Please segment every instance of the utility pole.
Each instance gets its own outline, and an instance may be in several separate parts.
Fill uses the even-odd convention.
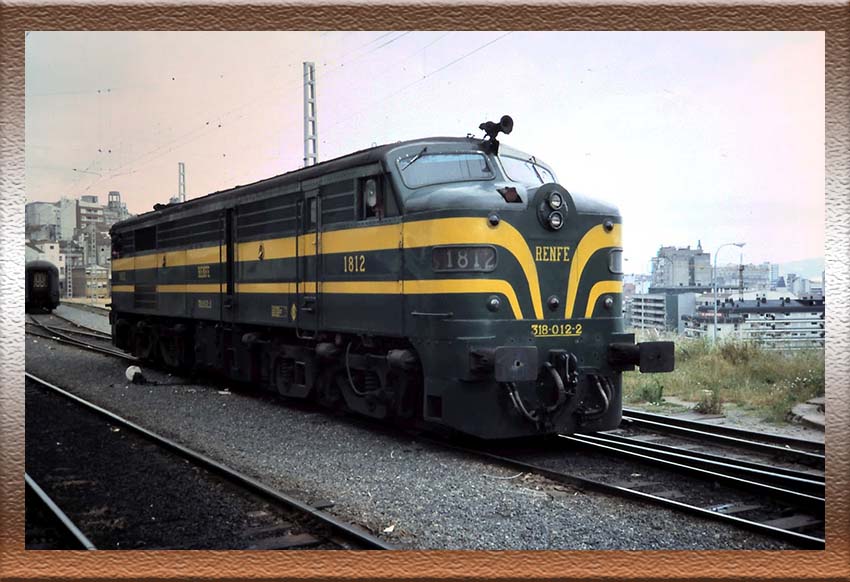
[[[182,162],[178,162],[178,201],[182,203],[186,201],[185,174],[185,164]]]
[[[741,257],[738,268],[739,274],[739,300],[743,301],[744,299],[744,267],[742,263],[742,257]]]
[[[303,62],[304,88],[304,166],[306,167],[318,163],[317,111],[316,106],[316,83],[315,64],[312,62]]]
[[[71,259],[66,255],[65,272],[65,279],[66,283],[65,292],[67,298],[73,298],[72,279],[73,268]]]

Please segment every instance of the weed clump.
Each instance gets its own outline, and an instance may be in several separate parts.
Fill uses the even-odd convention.
[[[626,402],[656,404],[676,398],[695,403],[698,411],[715,414],[729,406],[737,406],[755,413],[762,419],[772,422],[783,422],[794,405],[825,393],[824,349],[783,351],[772,350],[751,342],[726,341],[715,346],[709,341],[672,336],[662,338],[675,341],[675,371],[659,375],[626,372],[623,377],[623,395]],[[638,341],[657,339],[639,337]]]
[[[679,338],[674,337],[672,338],[666,338],[675,343],[675,363],[682,364],[704,357],[711,351],[711,345],[708,340],[704,338],[692,339],[685,341],[680,341]]]
[[[762,351],[759,345],[753,342],[746,342],[726,341],[719,345],[720,356],[726,361],[734,365],[739,365],[748,363],[758,357]]]
[[[652,378],[652,382],[642,385],[639,390],[638,399],[642,402],[647,402],[651,404],[660,404],[663,400],[663,386],[657,378]]]
[[[723,407],[719,389],[714,388],[709,390],[703,390],[700,400],[694,407],[694,411],[704,414],[721,414]]]

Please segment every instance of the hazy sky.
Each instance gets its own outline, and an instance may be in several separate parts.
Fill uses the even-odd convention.
[[[98,195],[104,203],[108,190],[119,190],[132,213],[144,212],[177,192],[177,162],[186,162],[188,198],[297,169],[303,158],[302,60],[317,62],[320,161],[378,144],[425,136],[479,134],[478,123],[508,113],[515,119],[514,133],[501,140],[551,163],[566,189],[615,202],[623,213],[626,271],[644,271],[660,245],[696,245],[698,238],[709,253],[724,242],[745,241],[744,262],[782,262],[824,255],[824,33],[419,32],[227,33],[203,32],[32,32],[26,40],[26,199],[53,201],[63,196]],[[720,262],[738,262],[738,249],[722,250]]]

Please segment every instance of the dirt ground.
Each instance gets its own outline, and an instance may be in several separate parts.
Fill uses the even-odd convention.
[[[710,424],[719,424],[732,426],[748,430],[805,439],[824,443],[824,432],[797,422],[775,423],[765,422],[753,413],[742,408],[733,403],[724,403],[722,415],[702,415],[692,410],[696,403],[677,398],[677,397],[664,397],[662,405],[655,405],[646,403],[632,404],[626,406],[649,412],[674,416],[682,416],[695,420],[701,420]]]

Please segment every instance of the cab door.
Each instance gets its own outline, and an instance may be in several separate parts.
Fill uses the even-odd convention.
[[[235,318],[235,272],[236,268],[235,259],[235,217],[233,208],[228,208],[223,211],[223,224],[218,271],[220,318],[221,322],[233,322]]]
[[[296,257],[295,321],[297,336],[301,338],[314,338],[318,331],[319,312],[321,300],[320,261],[320,214],[318,189],[304,191],[297,202]]]

